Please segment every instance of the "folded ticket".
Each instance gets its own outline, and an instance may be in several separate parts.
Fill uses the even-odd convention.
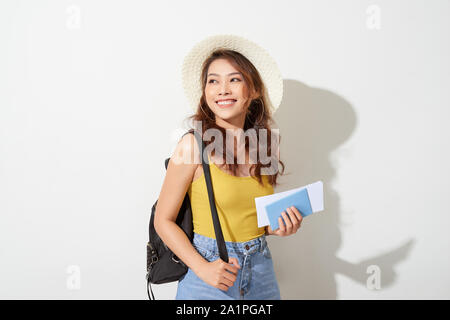
[[[287,210],[285,209],[291,206],[295,206],[301,213],[303,217],[311,214],[317,212],[324,210],[323,195],[323,181],[317,181],[317,182],[301,187],[296,188],[266,196],[255,198],[255,202],[257,213],[258,227],[263,227],[269,225],[271,225],[272,230],[276,230],[272,226],[278,226],[278,217],[281,216],[281,212]],[[267,207],[269,210],[269,216],[268,214]]]

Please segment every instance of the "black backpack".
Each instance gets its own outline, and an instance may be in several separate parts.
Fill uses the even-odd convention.
[[[153,204],[149,225],[149,240],[147,244],[147,272],[146,276],[147,282],[147,292],[149,299],[155,300],[153,292],[150,283],[156,284],[160,284],[177,281],[188,271],[188,267],[169,249],[156,232],[154,225],[154,218],[157,201]],[[228,256],[215,204],[210,172],[209,164],[201,157],[206,183],[215,232],[218,245],[220,258],[224,261],[228,263]],[[185,233],[189,240],[192,242],[193,238],[192,209],[187,192],[179,210],[176,223]],[[194,133],[202,156],[205,146],[203,140],[198,132],[192,129],[183,135],[190,133]],[[167,169],[170,158],[165,159],[165,168]]]

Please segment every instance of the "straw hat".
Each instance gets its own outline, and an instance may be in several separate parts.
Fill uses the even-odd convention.
[[[269,107],[271,113],[275,112],[281,103],[283,92],[283,82],[281,74],[273,58],[261,47],[255,43],[237,35],[224,34],[226,35],[220,35],[210,36],[196,44],[187,55],[184,60],[182,68],[182,80],[184,91],[191,107],[196,111],[202,94],[201,81],[201,72],[202,64],[213,51],[220,48],[230,49],[238,52],[245,56],[255,67],[258,71],[267,90]]]

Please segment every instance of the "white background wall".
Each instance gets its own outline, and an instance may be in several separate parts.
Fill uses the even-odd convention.
[[[298,234],[285,238],[268,237],[283,299],[445,299],[450,299],[450,244],[449,157],[450,50],[449,1],[316,1],[55,1],[1,1],[0,10],[0,298],[79,299],[145,299],[145,249],[150,208],[158,197],[165,172],[163,163],[173,149],[178,134],[185,129],[184,119],[191,113],[181,87],[181,61],[194,44],[209,35],[225,33],[241,35],[263,46],[279,64],[285,83],[283,102],[275,116],[281,132],[281,155],[289,173],[281,178],[278,192],[320,180],[325,182],[325,211],[306,218]],[[379,267],[382,288],[373,290],[367,284],[369,265]],[[157,298],[171,299],[175,297],[176,283],[154,286]]]

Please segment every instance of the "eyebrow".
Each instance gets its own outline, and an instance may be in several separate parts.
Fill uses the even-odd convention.
[[[232,72],[234,73],[229,73],[228,76],[230,76],[236,74],[240,74],[241,76],[241,73],[239,72]],[[209,74],[207,75],[209,76],[213,76],[211,75],[218,76],[220,75],[215,73],[211,73]]]

